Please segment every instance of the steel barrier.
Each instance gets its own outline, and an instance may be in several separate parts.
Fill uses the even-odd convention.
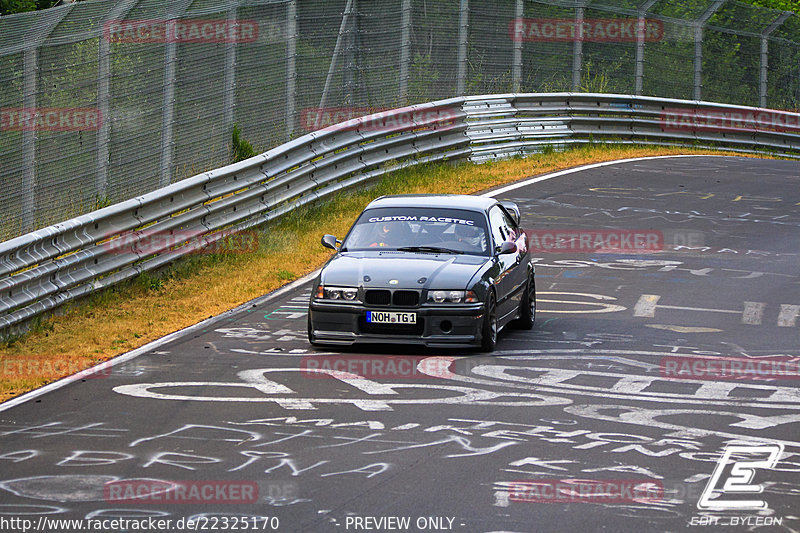
[[[361,186],[395,170],[427,162],[465,160],[481,162],[539,152],[549,145],[558,148],[592,142],[706,147],[739,152],[767,152],[800,159],[800,114],[771,110],[694,101],[635,96],[583,93],[489,95],[454,98],[392,110],[344,122],[306,135],[247,160],[201,174],[141,196],[0,243],[0,331],[22,329],[30,319],[70,301],[160,267],[196,250],[198,243],[208,245],[233,233],[273,220],[291,210],[355,186]],[[176,236],[163,251],[135,245],[155,233]]]

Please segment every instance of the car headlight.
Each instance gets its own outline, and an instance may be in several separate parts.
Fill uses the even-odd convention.
[[[474,292],[469,290],[434,290],[428,292],[428,303],[433,303],[437,304],[446,303],[472,303],[479,302]]]
[[[358,301],[358,289],[353,287],[328,287],[321,285],[319,285],[314,299],[336,300],[348,302],[354,302]]]

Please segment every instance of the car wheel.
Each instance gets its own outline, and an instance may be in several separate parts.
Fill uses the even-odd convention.
[[[486,352],[492,352],[495,348],[497,339],[498,329],[496,302],[494,293],[490,291],[487,297],[487,299],[482,330],[481,349]]]
[[[516,321],[515,324],[517,328],[527,330],[532,329],[535,319],[536,303],[536,292],[534,279],[530,277],[525,287],[523,296],[520,303],[519,317]]]
[[[307,330],[308,340],[310,344],[314,346],[318,346],[318,344],[315,340],[314,335],[313,337],[313,332],[310,315],[310,311],[309,309],[307,324]]]

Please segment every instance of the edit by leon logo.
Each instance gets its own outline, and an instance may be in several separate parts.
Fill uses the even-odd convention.
[[[762,485],[752,483],[757,469],[773,469],[783,453],[783,444],[769,444],[767,445],[731,445],[726,447],[710,479],[697,504],[698,508],[702,510],[721,511],[738,510],[760,510],[768,508],[767,502],[761,499],[727,498],[722,497],[736,495],[740,496],[761,494],[764,489]],[[730,469],[723,483],[720,482],[730,463]]]

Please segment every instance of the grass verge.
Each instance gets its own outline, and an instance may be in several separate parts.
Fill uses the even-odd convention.
[[[379,195],[405,193],[473,193],[530,176],[586,164],[632,157],[685,154],[720,154],[712,151],[650,147],[589,145],[577,149],[478,165],[429,165],[395,172],[370,189],[338,195],[332,200],[310,207],[297,210],[260,231],[258,250],[244,254],[219,254],[188,257],[157,275],[145,273],[132,281],[98,293],[79,303],[69,306],[63,314],[36,321],[30,331],[23,336],[7,338],[0,345],[0,402],[121,354],[167,334],[213,316],[266,293],[319,267],[333,253],[320,245],[319,239],[324,232],[343,237],[356,217],[370,201]]]

